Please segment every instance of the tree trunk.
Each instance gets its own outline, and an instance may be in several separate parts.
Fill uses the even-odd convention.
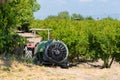
[[[108,62],[105,61],[103,67],[104,68],[109,68]]]
[[[115,58],[113,55],[111,62],[110,60],[110,62],[109,66],[110,68]]]
[[[80,59],[78,54],[77,57],[77,61],[80,62]]]
[[[103,61],[104,61],[103,68],[109,68],[109,58],[106,57]]]

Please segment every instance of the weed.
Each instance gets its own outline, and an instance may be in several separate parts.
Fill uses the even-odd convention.
[[[66,78],[62,78],[64,79],[60,79],[63,80],[68,80]]]
[[[19,68],[18,71],[21,72],[25,70],[23,68]]]
[[[4,71],[10,71],[10,67],[6,66],[3,66],[2,69]]]

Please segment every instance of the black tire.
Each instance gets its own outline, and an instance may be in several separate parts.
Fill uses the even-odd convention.
[[[64,64],[60,65],[61,68],[68,69],[69,68],[68,64]]]
[[[69,68],[69,64],[68,60],[66,60],[58,66],[62,67],[60,68],[68,69]]]
[[[43,53],[41,52],[42,53],[38,53],[38,60],[41,65],[43,61]]]
[[[36,56],[33,60],[33,63],[37,65],[38,63],[38,58]]]
[[[66,60],[68,56],[68,48],[67,47],[63,42],[59,41],[54,41],[48,45],[45,49],[45,55],[51,62],[59,64],[60,63],[64,62],[64,60]]]
[[[34,64],[38,65],[42,65],[43,61],[43,54],[41,53],[36,53],[35,57],[33,61]]]

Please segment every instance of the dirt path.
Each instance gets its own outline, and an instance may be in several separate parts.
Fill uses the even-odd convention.
[[[4,64],[1,60],[0,62],[0,80],[120,80],[120,64],[114,63],[112,67],[109,69],[104,69],[94,68],[89,65],[85,63],[79,64],[78,66],[67,69],[62,69],[59,67],[52,67],[38,66],[36,65],[23,63],[13,62],[10,68],[7,67],[2,64]]]

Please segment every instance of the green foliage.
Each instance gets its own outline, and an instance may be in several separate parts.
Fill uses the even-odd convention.
[[[48,19],[58,19],[58,16],[51,15],[46,18]]]
[[[30,4],[32,8],[31,8],[33,11],[34,12],[38,11],[40,8],[40,6],[37,2],[37,0],[29,0]]]
[[[8,71],[9,72],[10,71],[10,67],[6,66],[3,66],[2,70],[4,71]]]
[[[25,30],[23,29],[25,29],[24,26],[22,26],[30,23],[34,20],[34,17],[33,12],[34,12],[40,9],[40,7],[36,1],[37,0],[13,0],[10,4],[9,2],[10,6],[11,4],[12,10],[15,12],[13,13],[15,17],[14,18],[16,21],[16,26],[21,27],[21,29]],[[29,27],[30,26],[25,26],[25,27]]]
[[[84,20],[84,17],[82,15],[74,13],[73,15],[72,13],[71,19],[73,20],[77,19],[82,20]]]
[[[93,16],[89,16],[84,19],[86,20],[95,20],[91,17]]]
[[[69,20],[70,18],[69,12],[65,11],[58,13],[58,18],[60,19],[64,19]]]
[[[63,19],[66,20],[70,20],[70,17],[69,12],[65,11],[58,13],[58,15],[57,16],[53,15],[48,16],[46,19],[50,19],[59,20]]]
[[[115,20],[113,18],[108,16],[108,17],[102,19],[105,20]]]
[[[73,13],[72,15],[69,15],[69,12],[65,11],[58,13],[58,15],[51,15],[46,18],[46,19],[57,20],[62,20],[60,19],[67,20],[95,20],[91,17],[93,16],[84,17],[80,14]],[[110,19],[112,19],[111,17]]]
[[[80,58],[84,60],[86,59],[90,59],[96,61],[94,60],[102,59],[104,63],[103,67],[110,67],[113,60],[120,61],[120,21],[116,20],[97,20],[99,21],[91,20],[78,21],[70,20],[45,20],[43,21],[37,20],[31,24],[31,27],[34,28],[51,28],[53,29],[51,33],[52,33],[53,37],[53,39],[62,40],[68,46],[69,50],[69,58],[72,59],[72,60],[77,58],[79,60]],[[47,37],[48,36],[40,32],[37,32],[40,34]],[[111,61],[109,60],[112,59]]]
[[[15,30],[17,26],[22,26],[23,30],[25,26],[25,30],[27,28],[28,30],[28,26],[31,21],[34,20],[33,12],[39,9],[40,8],[37,3],[36,0],[9,0],[9,2],[1,6],[0,7],[0,52],[1,54],[6,53],[11,53],[14,49],[15,48],[22,44],[23,44],[27,41],[25,39],[19,36],[15,33]]]
[[[14,33],[10,33],[7,35],[3,35],[5,36],[1,39],[2,43],[1,42],[2,45],[0,47],[1,48],[0,53],[5,53],[3,52],[7,53],[10,53],[17,47],[21,45],[25,45],[26,41],[26,39],[19,36],[18,34]]]

